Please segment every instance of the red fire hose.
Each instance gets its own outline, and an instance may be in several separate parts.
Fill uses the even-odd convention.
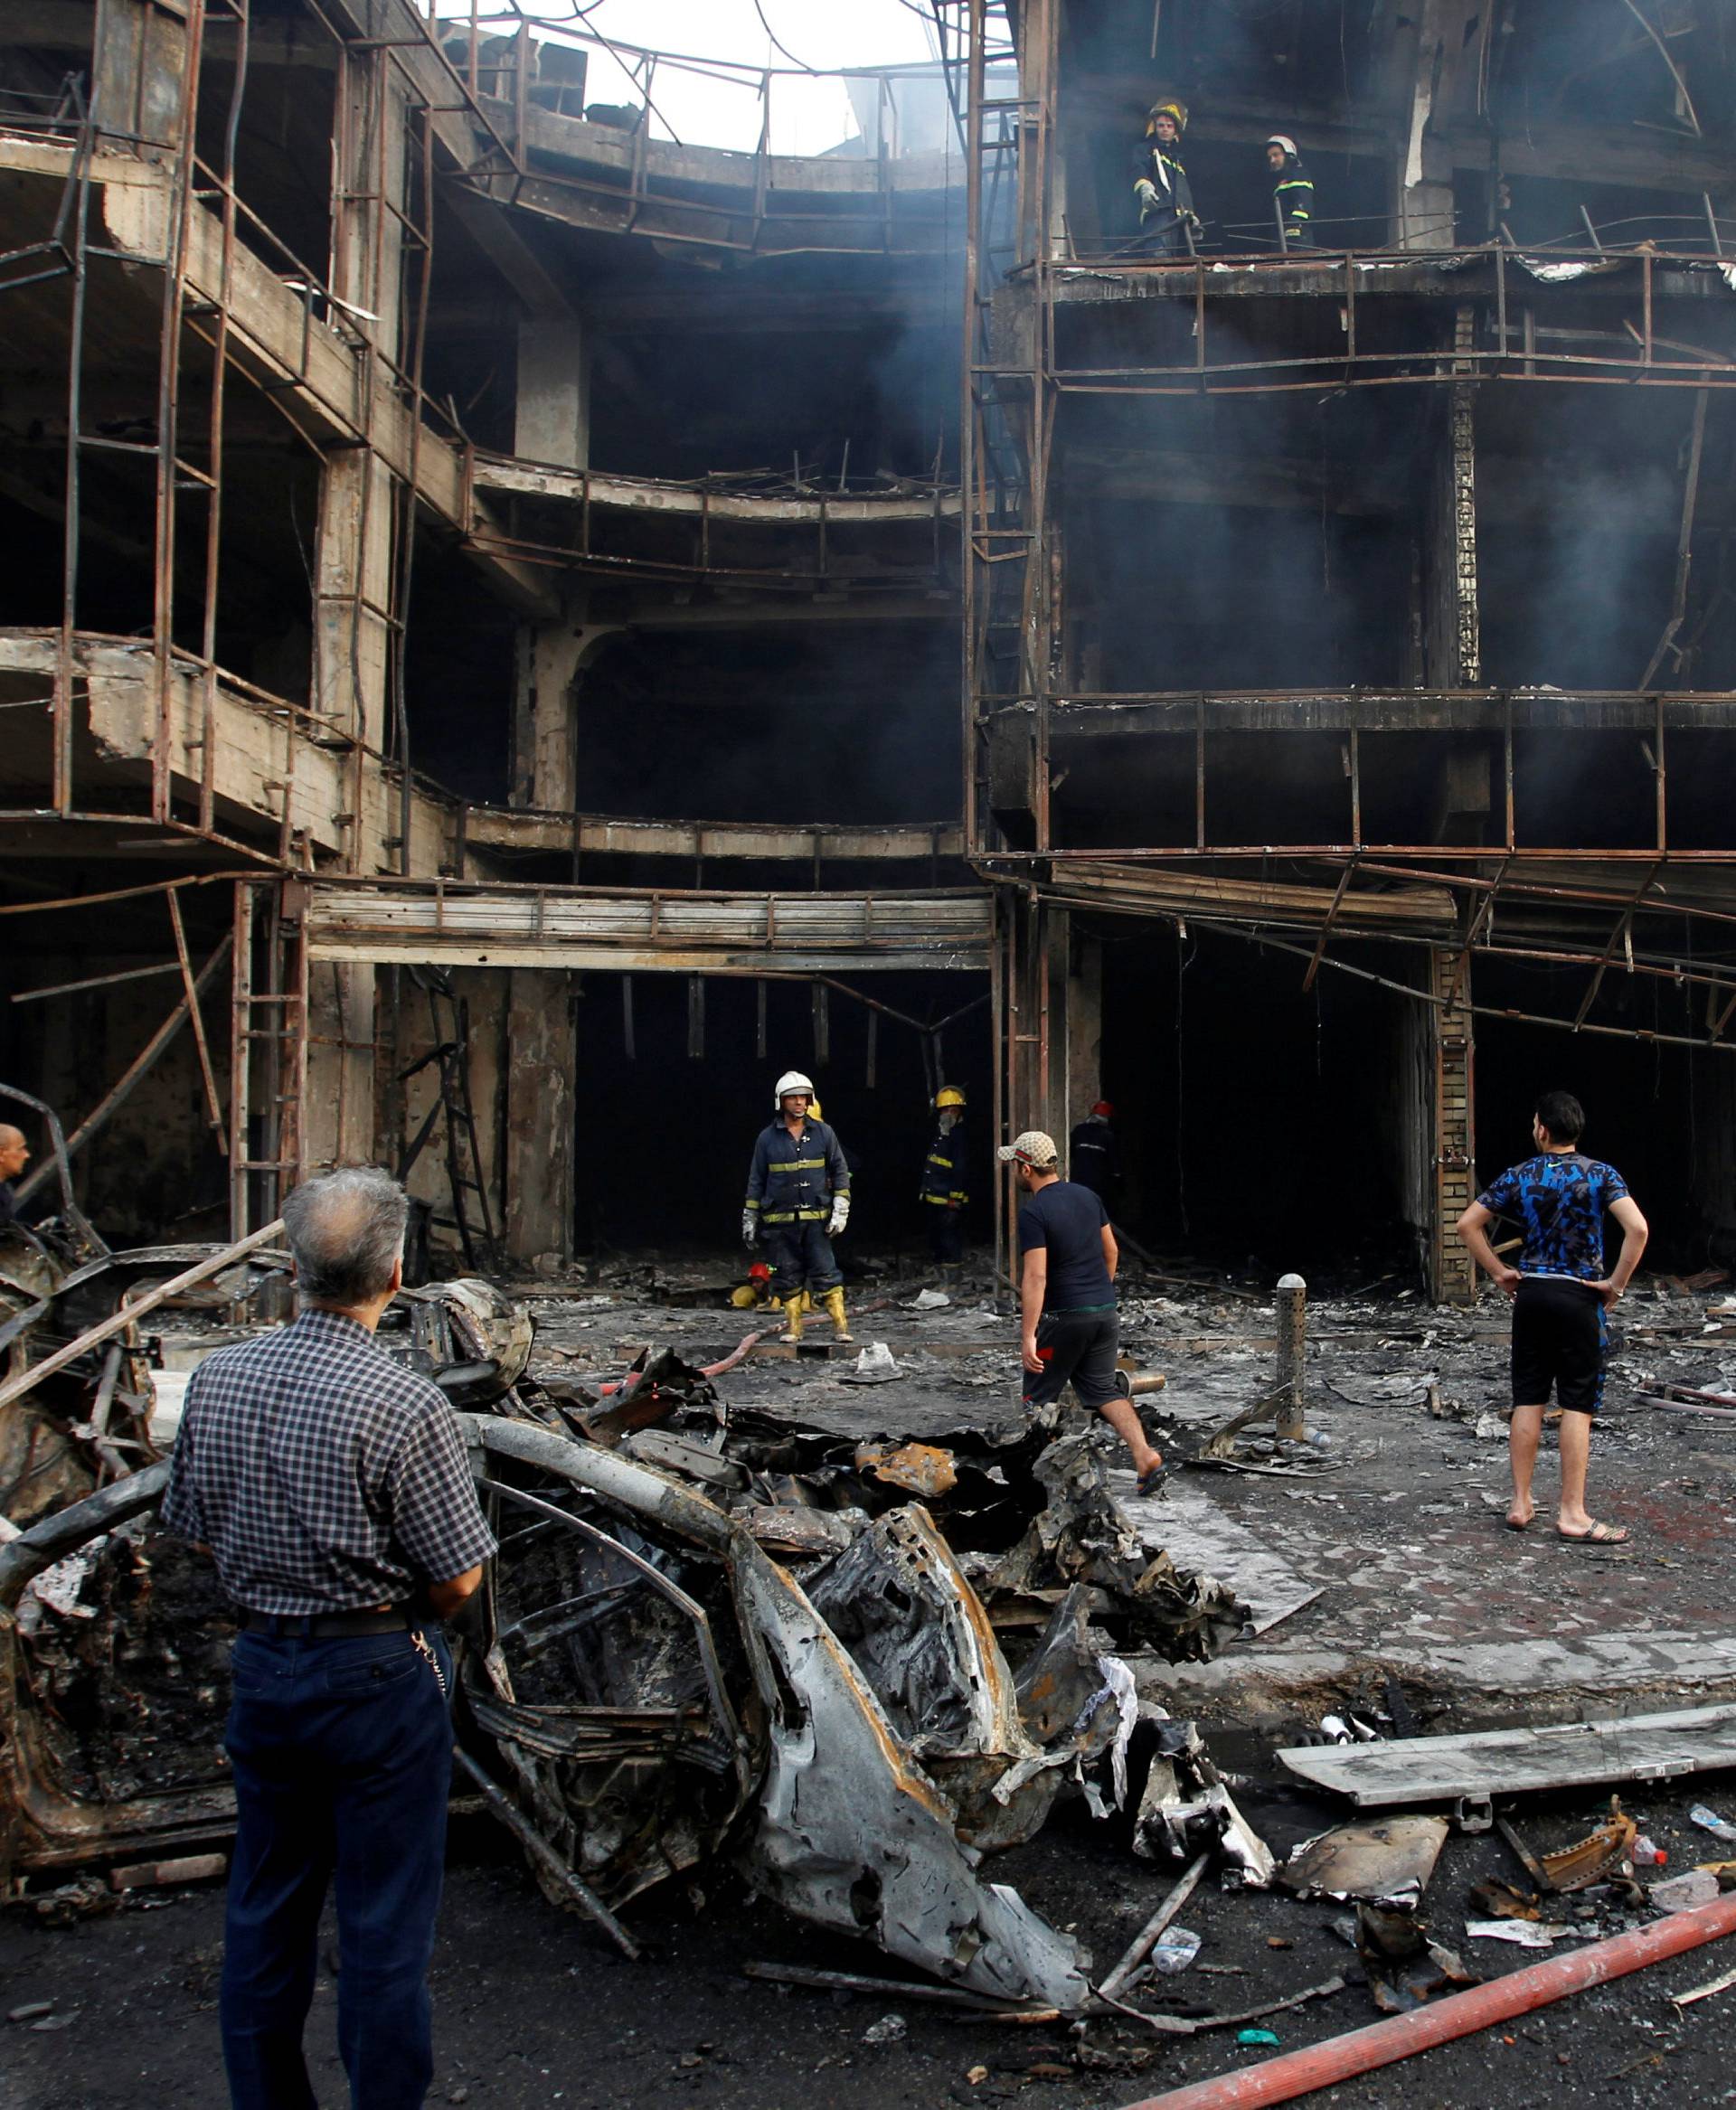
[[[774,1324],[749,1333],[728,1356],[714,1364],[702,1367],[698,1374],[709,1379],[723,1373],[740,1363],[759,1341],[776,1329]],[[628,1393],[636,1389],[644,1373],[635,1370],[620,1380],[612,1381],[599,1388],[599,1398]]]
[[[1568,1994],[1591,1988],[1736,1932],[1736,1893],[1568,1955],[1553,1957],[1401,2016],[1270,2059],[1246,2070],[1221,2075],[1127,2106],[1127,2110],[1252,2110],[1252,2106],[1284,2103],[1552,2003]]]

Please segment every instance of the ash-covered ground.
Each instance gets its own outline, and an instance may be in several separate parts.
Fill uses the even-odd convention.
[[[1736,1696],[1736,1618],[1726,1553],[1736,1495],[1736,1424],[1642,1404],[1661,1383],[1721,1389],[1736,1378],[1736,1322],[1721,1316],[1722,1292],[1670,1295],[1642,1287],[1619,1307],[1605,1416],[1593,1441],[1592,1509],[1635,1534],[1624,1548],[1566,1546],[1552,1535],[1552,1446],[1539,1465],[1540,1521],[1524,1536],[1505,1531],[1505,1308],[1492,1299],[1464,1315],[1385,1295],[1318,1300],[1311,1309],[1307,1446],[1275,1448],[1251,1429],[1238,1446],[1247,1471],[1178,1465],[1165,1497],[1127,1506],[1148,1540],[1215,1549],[1265,1627],[1210,1665],[1135,1664],[1143,1689],[1200,1723],[1248,1818],[1279,1854],[1352,1813],[1307,1791],[1273,1757],[1335,1710],[1422,1734],[1694,1706]],[[435,1969],[439,2104],[621,2105],[665,2099],[758,2110],[996,2102],[1112,2107],[1271,2055],[1226,2031],[1159,2041],[1129,2020],[1004,2025],[885,1994],[788,1990],[741,1975],[750,1960],[897,1976],[889,1959],[757,1903],[726,1867],[636,1902],[628,1916],[654,1954],[633,1966],[546,1901],[486,1818],[458,1819]],[[27,1903],[0,1915],[6,2010],[53,2003],[0,2033],[0,2102],[12,2110],[78,2110],[173,2099],[193,2110],[223,2103],[214,2008],[221,1892],[143,1895],[55,1926]],[[1325,2101],[1506,2110],[1577,2099],[1697,2105],[1736,2099],[1736,1988],[1679,2010],[1667,1999],[1728,1967],[1720,1944],[1328,2093]],[[852,1309],[857,1344],[886,1342],[900,1373],[889,1383],[859,1384],[849,1355],[760,1352],[718,1380],[725,1399],[857,1435],[915,1436],[1018,1414],[1014,1327],[979,1288],[921,1314],[862,1288]],[[1180,1916],[1202,1941],[1196,1962],[1139,1997],[1195,2019],[1253,2008],[1341,1977],[1343,1989],[1264,2020],[1287,2049],[1378,2019],[1340,1904],[1206,1888]],[[1274,1310],[1258,1286],[1142,1286],[1134,1279],[1124,1312],[1127,1345],[1169,1382],[1143,1403],[1160,1441],[1178,1458],[1271,1382]],[[1089,1945],[1099,1973],[1120,1954],[1175,1877],[1072,1804],[989,1870]],[[646,1297],[640,1284],[538,1301],[537,1371],[612,1376],[646,1342],[712,1361],[764,1318]],[[1533,1962],[1528,1952],[1463,1935],[1474,1883],[1524,1877],[1499,1832],[1449,1837],[1420,1908],[1430,1933],[1485,1977]],[[1710,1774],[1665,1786],[1621,1783],[1622,1804],[1667,1855],[1664,1876],[1729,1852],[1687,1818],[1702,1801],[1736,1821],[1736,1777]],[[1520,1798],[1513,1813],[1540,1851],[1579,1839],[1609,1811],[1609,1786]],[[322,2102],[344,2101],[328,1957],[309,2039]],[[1646,1915],[1593,1894],[1552,1954]],[[679,1294],[700,1295],[703,1270],[662,1270]]]

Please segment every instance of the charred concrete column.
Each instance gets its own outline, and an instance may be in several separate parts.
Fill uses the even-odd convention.
[[[512,803],[520,806],[554,812],[571,812],[577,800],[577,693],[580,667],[599,636],[579,621],[520,626],[516,640],[516,670],[512,747]]]
[[[518,325],[514,453],[524,459],[572,468],[584,468],[589,463],[590,366],[589,336],[578,316],[524,316]]]
[[[1429,1005],[1432,1064],[1430,1114],[1433,1132],[1433,1208],[1429,1231],[1429,1288],[1434,1302],[1466,1304],[1474,1301],[1477,1289],[1476,1267],[1456,1233],[1456,1221],[1475,1197],[1474,1053],[1470,990],[1471,963],[1458,951],[1439,947],[1429,954],[1429,994],[1439,1001]]]
[[[1436,948],[1429,957],[1428,1022],[1428,1060],[1424,1080],[1433,1160],[1432,1204],[1427,1223],[1429,1286],[1435,1302],[1469,1302],[1476,1294],[1476,1269],[1454,1231],[1457,1219],[1472,1198],[1474,1025],[1471,1005],[1471,959],[1461,948]],[[1447,421],[1437,455],[1426,550],[1425,664],[1428,685],[1439,688],[1473,688],[1482,684],[1476,495],[1476,383],[1456,378],[1448,391]],[[1485,841],[1493,805],[1490,758],[1486,747],[1474,746],[1444,752],[1436,793],[1436,836],[1448,842]],[[1461,306],[1455,317],[1454,351],[1467,353],[1473,344],[1474,311]],[[1454,373],[1469,375],[1469,363],[1455,363]]]
[[[375,1156],[376,970],[373,966],[316,959],[309,968],[307,1014],[307,1090],[302,1175],[337,1165],[372,1163]]]
[[[395,553],[393,477],[371,443],[328,454],[322,470],[316,546],[314,704],[337,736],[354,741],[346,819],[340,822],[351,869],[373,870],[386,856],[386,844],[364,840],[365,785],[377,766],[363,750],[385,748],[389,713]],[[409,108],[385,49],[344,47],[339,67],[335,108],[330,286],[344,306],[335,311],[355,346],[359,402],[372,403],[377,355],[395,359],[401,348],[401,306]],[[373,1158],[376,971],[371,965],[343,963],[320,966],[308,1005],[309,1165]]]
[[[1455,313],[1452,371],[1456,377],[1446,392],[1445,423],[1436,447],[1424,533],[1424,685],[1436,688],[1476,687],[1482,683],[1477,519],[1476,386],[1467,355],[1474,346],[1475,313],[1467,306]]]
[[[505,1161],[505,1241],[509,1258],[552,1275],[570,1263],[572,1256],[575,1030],[571,983],[567,974],[538,970],[513,970],[508,992]]]
[[[1435,250],[1454,246],[1456,238],[1450,124],[1468,53],[1475,52],[1475,33],[1488,0],[1416,0],[1409,9],[1396,15],[1387,58],[1387,81],[1392,101],[1402,103],[1406,118],[1392,174],[1392,241],[1400,248]]]
[[[580,597],[571,607],[571,619],[553,624],[524,624],[518,629],[511,796],[514,805],[548,811],[571,811],[577,796],[577,683],[581,664],[599,634],[586,629]],[[588,336],[578,316],[544,306],[518,323],[514,453],[524,459],[570,468],[588,466],[590,361]]]
[[[338,732],[381,749],[386,728],[394,558],[392,478],[371,444],[343,448],[328,456],[322,473],[316,551],[316,705]],[[331,287],[342,302],[342,328],[356,341],[362,401],[371,401],[374,353],[395,359],[401,348],[400,321],[408,128],[407,105],[383,51],[345,49],[338,78],[334,148]]]
[[[101,0],[95,11],[92,90],[95,119],[104,134],[115,135],[114,147],[156,160],[180,144],[188,43],[186,24],[181,16],[147,0]]]

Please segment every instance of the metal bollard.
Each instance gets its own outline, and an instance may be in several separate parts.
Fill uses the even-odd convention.
[[[1306,1341],[1306,1282],[1298,1274],[1288,1273],[1278,1280],[1276,1295],[1277,1324],[1277,1434],[1280,1439],[1303,1440],[1306,1436],[1304,1387]]]

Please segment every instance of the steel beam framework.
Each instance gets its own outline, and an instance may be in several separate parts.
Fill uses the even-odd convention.
[[[969,0],[962,485],[966,838],[975,868],[1000,894],[995,972],[998,1131],[1043,1124],[1053,1062],[1051,957],[1077,914],[1133,916],[1222,930],[1293,960],[1304,988],[1329,971],[1379,983],[1425,1010],[1435,1174],[1429,1276],[1436,1295],[1467,1293],[1441,1226],[1471,1174],[1473,1019],[1487,1013],[1576,1032],[1726,1053],[1736,1005],[1736,832],[1672,840],[1667,742],[1683,731],[1736,732],[1736,694],[1684,691],[1699,635],[1686,636],[1694,521],[1709,404],[1736,386],[1736,340],[1717,311],[1730,296],[1718,221],[1678,251],[1646,241],[1617,254],[1588,223],[1589,243],[1524,255],[1503,239],[1476,247],[1396,247],[1303,255],[1156,258],[1077,255],[1067,228],[1060,140],[1062,0],[1021,0],[1016,15],[1020,85],[1011,99],[984,92],[990,0]],[[1078,422],[1106,400],[1182,402],[1394,389],[1446,390],[1431,543],[1437,567],[1434,688],[1241,694],[1082,692],[1070,647],[1065,527],[1056,501]],[[1476,420],[1488,391],[1541,386],[1690,391],[1694,410],[1671,617],[1637,689],[1592,696],[1486,688],[1479,624]],[[1651,775],[1651,829],[1618,847],[1538,843],[1515,808],[1515,739],[1602,730],[1640,733]],[[1488,842],[1384,842],[1363,799],[1372,739],[1420,730],[1481,737],[1492,758]],[[1250,841],[1222,819],[1207,768],[1215,737],[1231,730],[1267,733],[1273,785],[1283,778],[1282,731],[1338,735],[1344,753],[1342,811],[1315,796],[1297,840]],[[1123,810],[1137,810],[1141,741],[1163,739],[1169,812],[1192,745],[1193,829],[1108,843],[1090,801],[1057,808],[1059,783],[1105,739],[1115,739]],[[1471,964],[1558,973],[1571,990],[1560,1012],[1471,1002]],[[1676,1030],[1645,1031],[1609,1002],[1630,976],[1704,1009]],[[1369,966],[1369,940],[1424,949],[1421,973]],[[1604,304],[1597,328],[1569,304],[1582,294]]]

